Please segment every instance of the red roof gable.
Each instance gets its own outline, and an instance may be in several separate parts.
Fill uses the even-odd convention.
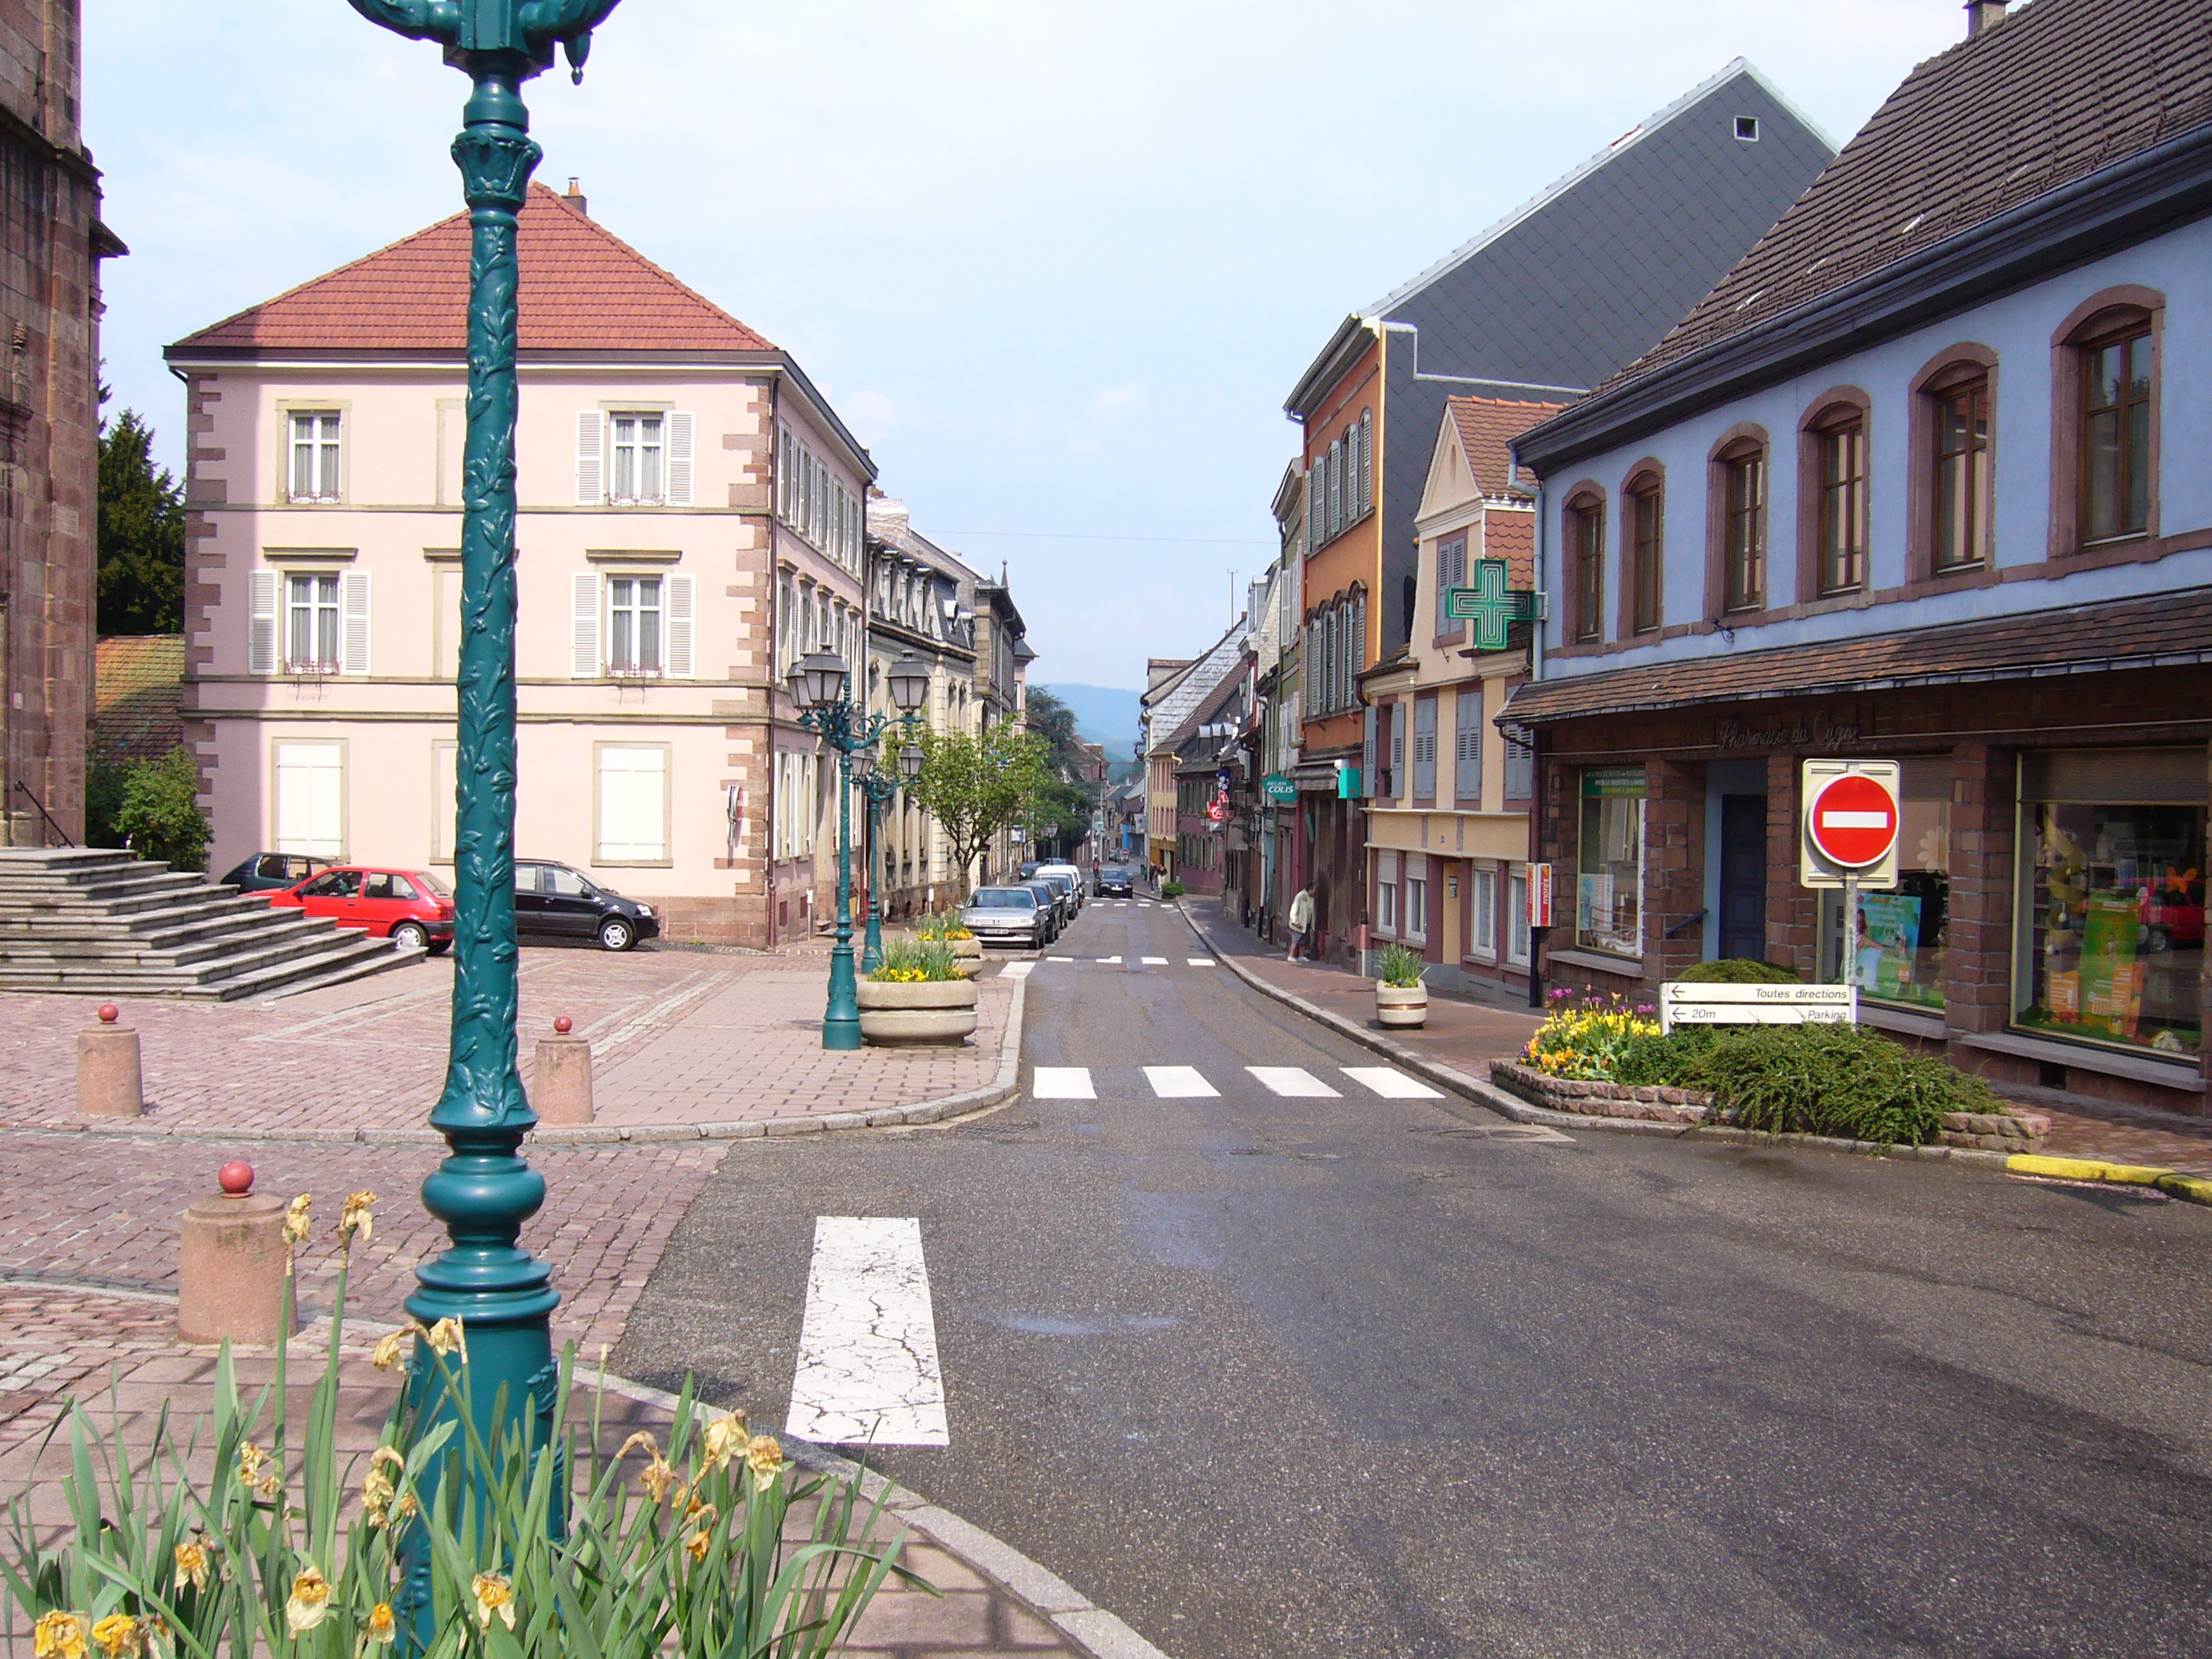
[[[655,264],[542,184],[532,184],[518,219],[519,346],[522,351],[769,352],[776,349],[769,341]],[[470,226],[466,211],[188,337],[171,351],[409,352],[459,355],[464,353],[470,267]]]
[[[1488,495],[1502,495],[1515,488],[1533,494],[1537,481],[1528,468],[1511,469],[1510,445],[1516,437],[1566,406],[1560,404],[1513,402],[1455,395],[1447,399],[1455,426],[1479,487]]]

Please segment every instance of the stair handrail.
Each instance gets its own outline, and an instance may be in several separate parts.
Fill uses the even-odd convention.
[[[23,793],[32,803],[54,834],[58,836],[62,846],[73,849],[77,845],[47,810],[41,801],[25,782],[19,779],[14,780],[14,787]]]

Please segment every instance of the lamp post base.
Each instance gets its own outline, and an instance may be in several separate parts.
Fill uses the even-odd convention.
[[[849,1019],[824,1019],[823,1048],[829,1052],[859,1050],[864,1046],[859,1017],[856,1014]]]

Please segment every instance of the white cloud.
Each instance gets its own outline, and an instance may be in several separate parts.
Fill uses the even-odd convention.
[[[881,441],[888,430],[900,423],[900,415],[892,397],[873,390],[861,390],[836,401],[836,406],[861,442],[872,448]]]
[[[1090,399],[1088,406],[1090,413],[1096,417],[1110,418],[1142,406],[1146,394],[1141,385],[1132,384],[1126,386],[1101,388]]]

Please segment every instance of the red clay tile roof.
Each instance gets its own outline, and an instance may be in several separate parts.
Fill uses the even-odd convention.
[[[1487,514],[1484,520],[1483,557],[1504,560],[1508,564],[1509,588],[1513,591],[1529,591],[1535,588],[1535,513],[1509,509]]]
[[[1907,685],[1991,681],[2212,664],[2212,587],[2136,600],[2034,612],[2017,616],[1742,652],[1719,652],[1664,663],[1526,683],[1516,690],[1500,719],[1537,724],[1713,703],[1877,690]]]
[[[1700,303],[1651,351],[1597,390],[1600,392],[1797,307],[2064,184],[2212,120],[2212,7],[2170,0],[2032,0],[1997,25],[1918,66],[1782,219]]]
[[[769,352],[775,346],[539,184],[533,184],[518,219],[519,346],[524,353],[583,351]],[[460,355],[465,349],[471,240],[468,217],[464,212],[187,338],[171,351],[395,351]]]
[[[158,759],[183,741],[179,708],[187,657],[183,635],[106,636],[97,640],[94,709],[88,739],[88,759],[97,764]]]
[[[1535,475],[1526,468],[1511,471],[1510,448],[1511,440],[1566,406],[1559,404],[1521,403],[1455,395],[1447,401],[1464,448],[1473,468],[1478,486],[1487,494],[1506,494],[1510,474],[1511,486],[1533,495],[1536,486]]]

